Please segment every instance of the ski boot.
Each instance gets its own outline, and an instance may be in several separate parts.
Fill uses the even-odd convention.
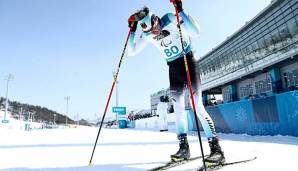
[[[180,161],[189,159],[190,157],[189,145],[187,139],[187,135],[180,135],[178,136],[179,142],[179,149],[175,154],[171,155],[171,160],[174,161]]]
[[[211,152],[209,156],[207,157],[206,157],[205,161],[210,164],[213,165],[211,164],[219,165],[224,163],[225,161],[225,159],[223,151],[222,151],[218,141],[218,138],[217,137],[213,137],[213,138],[208,139],[208,141],[210,148],[210,152]]]

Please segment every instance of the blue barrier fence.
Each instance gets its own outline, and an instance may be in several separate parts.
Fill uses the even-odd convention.
[[[206,107],[206,109],[213,119],[217,132],[232,133],[246,133],[252,135],[287,135],[298,136],[298,91],[293,91],[284,93],[250,100],[243,100],[235,102],[228,103],[210,107]],[[194,121],[192,112],[189,112],[189,130],[195,130],[196,128]]]

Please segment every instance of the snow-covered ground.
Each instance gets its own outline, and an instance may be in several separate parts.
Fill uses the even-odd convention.
[[[83,127],[68,129],[54,129],[25,131],[5,129],[0,127],[0,170],[15,171],[25,171],[38,170],[47,171],[58,170],[62,171],[67,170],[81,171],[116,170],[146,170],[160,165],[168,161],[170,155],[176,151],[178,147],[178,143],[174,132],[162,132],[151,130],[129,129],[103,129],[99,138],[99,142],[93,160],[93,164],[90,168],[88,165],[97,132],[97,128]],[[258,156],[257,160],[247,163],[224,167],[221,171],[278,171],[282,170],[293,171],[298,170],[298,137],[278,136],[255,136],[228,134],[219,134],[221,138],[221,143],[225,152],[227,161],[231,161]],[[189,137],[192,156],[200,155],[198,139],[195,133],[191,133]],[[172,170],[194,170],[201,165],[201,159],[182,166],[171,169]],[[209,153],[208,144],[203,136],[203,143],[206,154]]]

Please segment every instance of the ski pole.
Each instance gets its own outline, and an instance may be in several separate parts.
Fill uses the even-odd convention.
[[[198,117],[197,116],[195,104],[193,94],[192,85],[190,77],[189,68],[188,66],[186,54],[184,54],[184,60],[185,67],[187,78],[187,83],[189,90],[190,95],[191,97],[191,101],[195,118],[196,125],[197,127],[197,131],[199,139],[201,151],[203,164],[204,166],[205,171],[207,170],[206,167],[205,161],[204,154],[200,132],[198,121]],[[179,14],[177,9],[175,8],[177,22],[177,26],[179,31],[180,41],[181,41],[181,45],[183,52],[184,53],[185,53],[185,50],[183,44],[183,40],[181,28],[180,23]]]
[[[112,86],[109,93],[108,98],[104,111],[102,119],[100,125],[95,142],[92,153],[89,163],[89,166],[91,166],[93,157],[96,147],[100,132],[101,132],[101,129],[104,121],[105,115],[106,115],[109,104],[113,91],[115,84],[116,83],[119,72],[121,65],[125,52],[128,42],[131,31],[131,29],[130,29],[128,34],[126,40],[122,53],[120,59],[116,72],[113,77],[114,77],[113,81]]]

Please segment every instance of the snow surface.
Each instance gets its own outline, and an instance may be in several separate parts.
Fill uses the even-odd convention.
[[[72,170],[76,171],[121,170],[127,170],[138,171],[147,170],[165,163],[169,160],[169,156],[177,150],[178,146],[175,132],[161,132],[152,130],[130,129],[110,129],[104,128],[100,134],[99,141],[93,160],[93,166],[88,165],[98,128],[85,127],[62,129],[54,129],[25,131],[6,129],[0,126],[0,170],[9,171],[33,171],[37,170],[48,171],[59,170],[57,171]],[[221,138],[221,144],[226,156],[226,161],[233,161],[258,156],[257,160],[247,163],[224,167],[221,171],[278,171],[282,170],[293,171],[298,171],[298,137],[282,136],[256,136],[229,134],[218,134]],[[192,156],[200,155],[198,139],[195,132],[192,132],[189,139]],[[202,164],[201,160],[197,160],[170,170],[194,170]],[[209,149],[205,137],[203,137],[203,142],[205,154],[209,154]]]

